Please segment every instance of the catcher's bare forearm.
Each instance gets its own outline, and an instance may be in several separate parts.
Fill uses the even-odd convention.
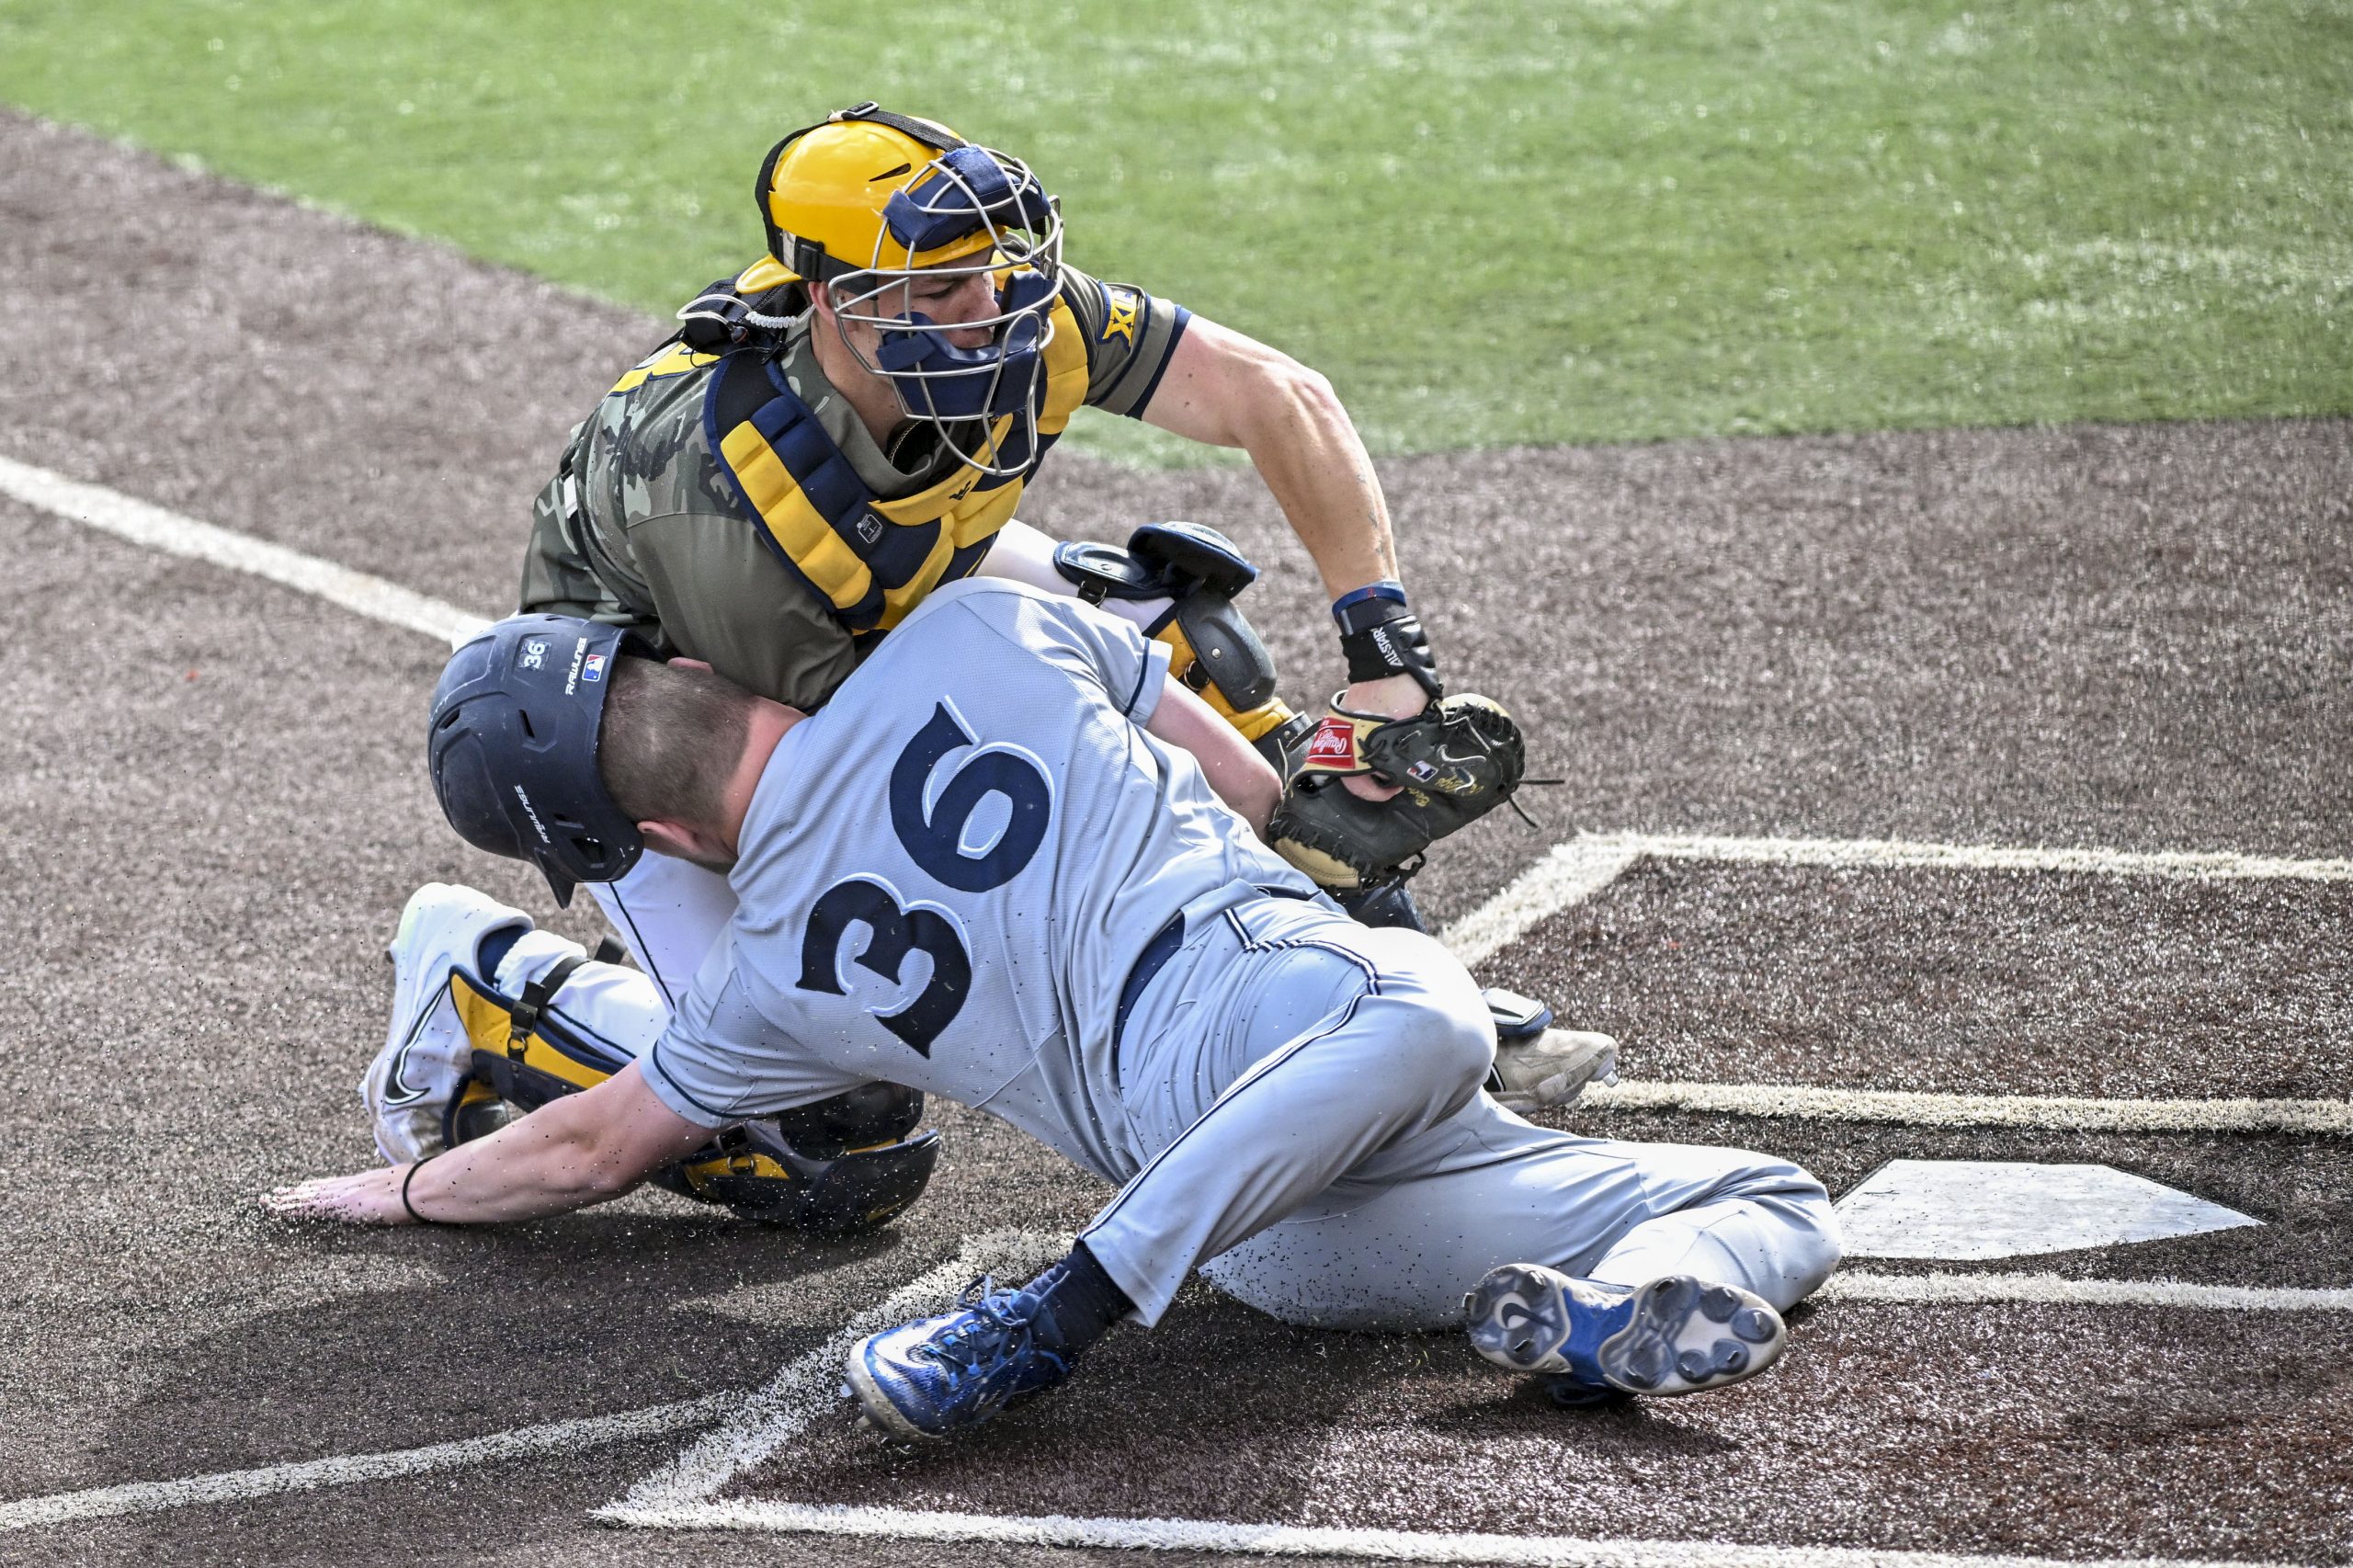
[[[1173,677],[1165,677],[1163,695],[1146,728],[1147,733],[1192,755],[1200,766],[1212,790],[1264,839],[1271,814],[1282,795],[1281,780],[1255,747],[1203,700]]]
[[[1245,449],[1314,563],[1333,597],[1368,583],[1398,577],[1398,569],[1386,503],[1372,464],[1351,420],[1325,378],[1269,347],[1197,314],[1191,319],[1144,414],[1146,422],[1201,442]]]

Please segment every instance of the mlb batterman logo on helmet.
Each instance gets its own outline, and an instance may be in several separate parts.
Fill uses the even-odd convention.
[[[636,825],[613,803],[596,769],[596,744],[609,685],[600,676],[614,653],[653,652],[620,628],[553,615],[527,613],[495,623],[453,653],[432,696],[428,763],[436,795],[450,825],[472,845],[493,854],[532,861],[547,878],[559,903],[568,906],[578,881],[610,881],[626,873],[643,851]]]
[[[942,125],[881,109],[870,102],[842,110],[779,142],[763,162],[756,188],[770,256],[738,277],[735,289],[746,297],[796,280],[832,290],[841,339],[866,369],[889,381],[907,418],[932,424],[969,465],[990,476],[1023,472],[1036,446],[1035,422],[1062,278],[1063,228],[1059,205],[1021,159],[967,142]],[[995,313],[943,326],[910,304],[908,286],[918,278],[933,282],[990,275],[999,300]],[[1025,421],[1020,437],[1009,438],[992,423],[1010,414]],[[982,347],[959,347],[950,338],[982,329],[990,335]],[[871,347],[852,337],[852,326],[873,329]]]

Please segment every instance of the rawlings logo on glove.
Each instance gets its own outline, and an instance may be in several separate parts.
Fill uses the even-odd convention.
[[[1427,846],[1461,828],[1509,799],[1524,778],[1525,749],[1520,730],[1506,710],[1482,696],[1460,695],[1432,703],[1420,713],[1400,721],[1343,709],[1335,703],[1310,740],[1302,767],[1268,824],[1271,846],[1325,888],[1346,891],[1403,879],[1418,869]],[[1367,801],[1347,790],[1337,779],[1358,773],[1402,789],[1389,801]]]

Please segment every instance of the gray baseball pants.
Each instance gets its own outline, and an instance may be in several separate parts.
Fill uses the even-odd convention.
[[[1407,930],[1362,928],[1323,903],[1266,898],[1204,924],[1138,994],[1120,1035],[1119,1074],[1131,1147],[1142,1166],[1082,1234],[1147,1324],[1157,1320],[1195,1266],[1230,1295],[1288,1322],[1354,1329],[1429,1329],[1461,1323],[1462,1295],[1495,1266],[1528,1261],[1626,1286],[1676,1272],[1743,1287],[1786,1309],[1824,1281],[1839,1257],[1836,1222],[1823,1186],[1793,1164],[1742,1150],[1589,1139],[1536,1127],[1499,1107],[1481,1090],[1495,1043],[1486,1007],[1469,972],[1434,939]]]

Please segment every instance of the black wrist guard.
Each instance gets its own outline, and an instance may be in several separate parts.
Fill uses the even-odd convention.
[[[1340,640],[1351,684],[1410,674],[1434,702],[1445,695],[1445,687],[1424,631],[1411,608],[1402,599],[1373,597],[1336,608],[1335,616],[1340,629]]]

